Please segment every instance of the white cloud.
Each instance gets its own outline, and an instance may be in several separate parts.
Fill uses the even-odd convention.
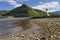
[[[13,7],[17,7],[23,5],[18,3],[14,0],[7,0],[7,1],[9,4],[15,6]]]
[[[30,0],[17,0],[15,1],[20,2],[28,1]]]
[[[29,0],[0,0],[0,2],[4,1],[9,3],[9,4],[14,6],[15,7],[13,8],[23,5],[16,2],[22,2],[27,1]]]
[[[47,8],[48,9],[53,8],[53,10],[48,10],[50,11],[54,11],[54,9],[58,9],[60,5],[59,6],[59,2],[51,1],[53,2],[49,2],[43,3],[32,8],[43,10]],[[40,3],[41,3],[41,2],[40,1]]]

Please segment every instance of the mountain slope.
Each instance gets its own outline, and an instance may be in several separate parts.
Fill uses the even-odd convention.
[[[0,15],[4,14],[10,11],[4,10],[0,10]]]
[[[41,10],[35,9],[35,12],[36,10],[39,14],[41,18],[41,16],[46,16],[47,15],[46,12]]]
[[[5,14],[2,16],[11,16],[16,17],[20,17],[33,16],[34,17],[39,16],[44,16],[46,13],[45,12],[40,10],[40,11],[32,8],[25,4],[24,4],[20,7],[18,7]],[[42,15],[42,14],[43,14],[44,15]]]
[[[57,12],[51,12],[50,14],[54,16],[60,16],[60,11],[55,11]]]

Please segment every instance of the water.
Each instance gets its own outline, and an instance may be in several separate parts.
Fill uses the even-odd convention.
[[[15,33],[22,30],[22,27],[19,26],[19,27],[15,25],[12,24],[17,20],[24,20],[30,18],[28,17],[24,17],[22,18],[0,18],[0,37],[3,36]]]

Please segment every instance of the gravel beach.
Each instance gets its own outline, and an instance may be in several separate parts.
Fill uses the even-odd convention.
[[[44,40],[42,39],[46,40],[44,39],[49,40],[60,40],[60,18],[44,18],[40,19],[31,19],[31,21],[29,27],[31,28],[24,30],[23,30],[14,34],[2,37],[0,37],[0,40]]]

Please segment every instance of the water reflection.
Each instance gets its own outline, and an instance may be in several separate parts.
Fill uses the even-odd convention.
[[[29,28],[30,20],[31,19],[27,19],[23,20],[18,20],[13,23],[14,25],[23,27],[23,29],[28,29]]]
[[[21,19],[20,18],[13,18],[13,19],[0,19],[0,36],[5,36],[5,35],[9,35],[10,34],[16,33],[16,32],[21,31],[23,29],[23,27],[21,27],[23,24],[24,23],[24,27],[26,25],[26,23],[29,23],[29,22],[26,22],[26,23],[24,22],[22,20],[26,20],[25,18],[21,18]],[[23,19],[21,20],[21,19]],[[19,24],[17,25],[17,24]],[[20,22],[21,22],[21,23]]]

